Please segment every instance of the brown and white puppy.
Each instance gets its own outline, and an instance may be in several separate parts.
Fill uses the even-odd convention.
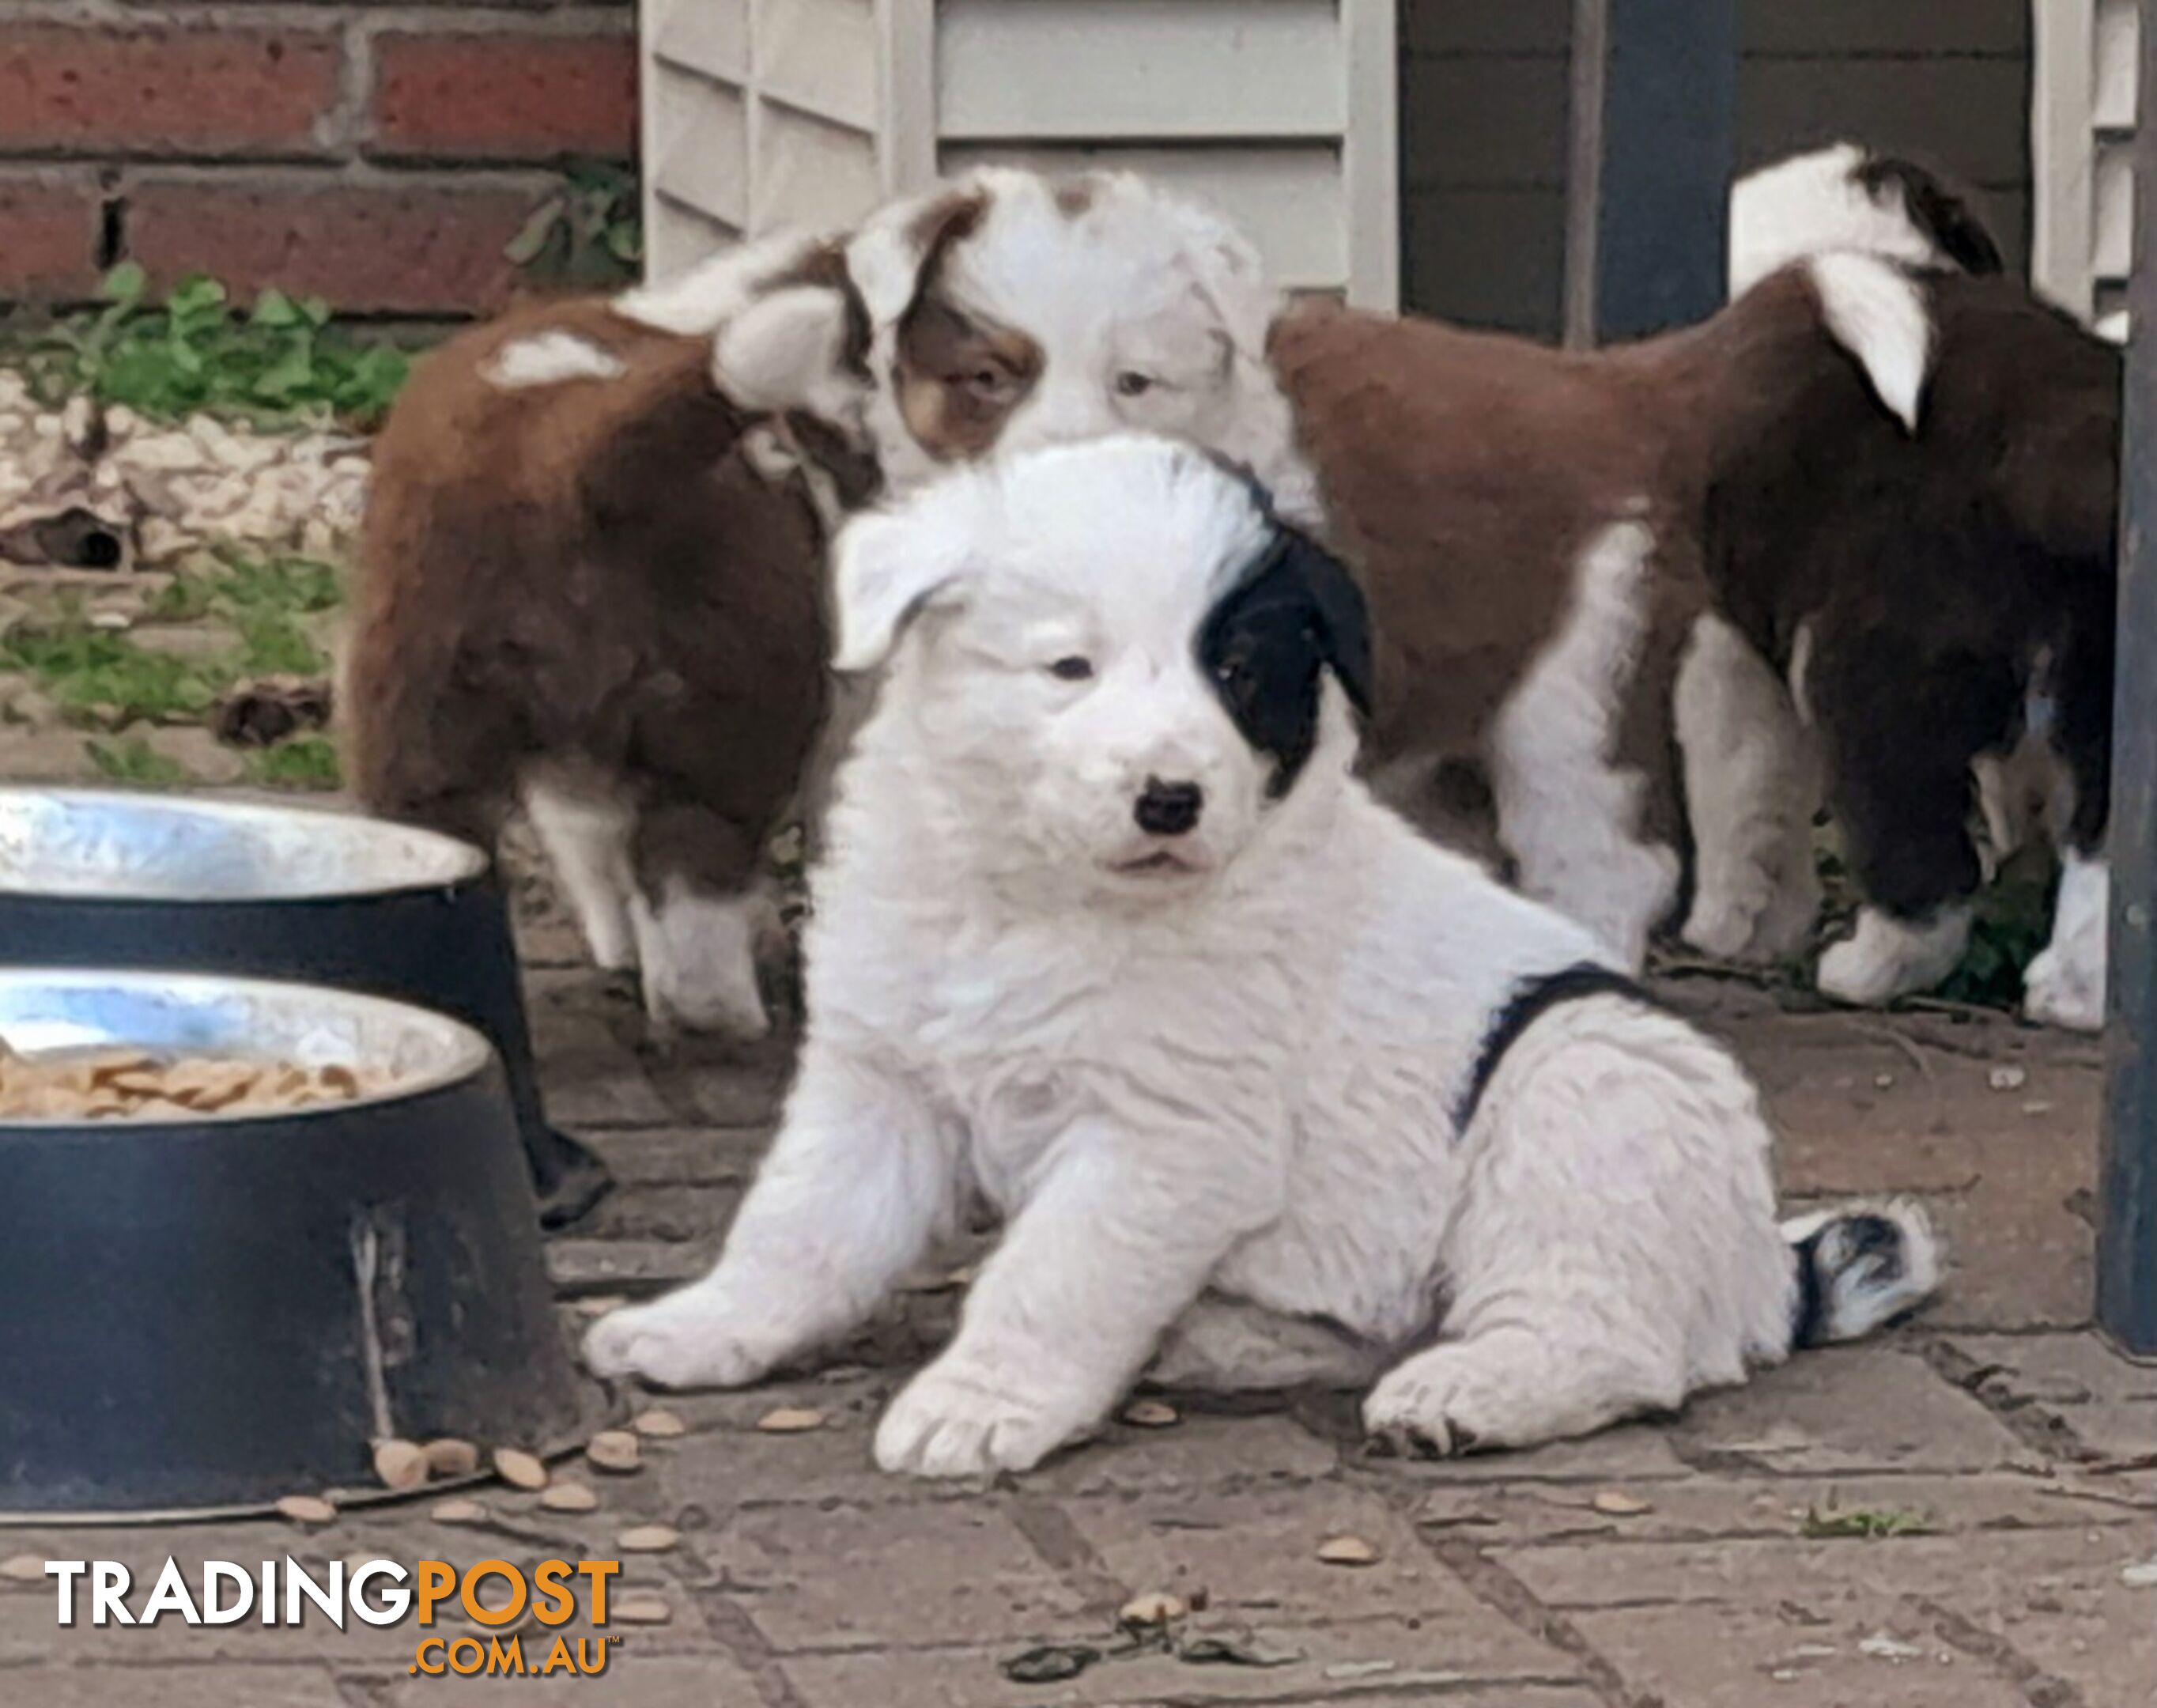
[[[1905,423],[1789,408],[1764,419],[1712,492],[1707,537],[1717,611],[1782,690],[1721,707],[1726,736],[1742,722],[1760,747],[1815,748],[1862,903],[1854,933],[1820,957],[1819,986],[1842,1001],[1876,1003],[1938,983],[1959,964],[1989,859],[2035,836],[2051,840],[2064,862],[2051,942],[2026,971],[2025,1006],[2031,1018],[2092,1031],[2102,1024],[2115,600],[2121,359],[2115,347],[2006,279],[1897,271],[1906,306],[1899,332],[1922,385]],[[1695,820],[1773,827],[1808,850],[1814,794],[1765,775],[1698,765],[1706,723],[1681,712]]]
[[[2041,839],[2061,851],[2063,869],[2051,940],[2026,972],[2025,1010],[2031,1018],[2088,1030],[2101,1025],[2104,993],[2105,866],[2114,610],[2119,360],[2110,347],[2000,275],[1999,250],[1960,196],[1923,167],[1842,145],[1781,163],[1738,183],[1732,198],[1732,289],[1743,290],[1766,260],[1789,255],[1861,250],[1907,265],[1905,332],[1923,387],[1907,431],[1875,416],[1831,422],[1799,407],[1763,416],[1760,435],[1737,450],[1714,494],[1709,564],[1717,607],[1697,625],[1677,687],[1677,713],[1697,863],[1687,939],[1712,953],[1761,959],[1793,951],[1808,940],[1820,908],[1810,827],[1823,800],[1835,813],[1863,903],[1854,933],[1820,957],[1820,988],[1847,1001],[1876,1003],[1938,983],[1961,959],[1974,897],[1996,859]]]
[[[510,810],[524,804],[601,965],[638,970],[654,1021],[759,1036],[768,1028],[753,953],[767,909],[759,886],[761,851],[794,793],[826,712],[821,561],[827,516],[873,488],[860,414],[869,390],[867,321],[832,242],[787,238],[741,248],[664,290],[522,309],[450,341],[422,365],[380,435],[356,573],[342,702],[354,787],[370,809],[492,844]]]

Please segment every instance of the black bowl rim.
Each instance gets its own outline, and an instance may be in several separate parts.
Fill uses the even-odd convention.
[[[198,908],[305,905],[445,893],[486,877],[493,863],[487,852],[476,845],[443,832],[368,813],[229,795],[213,790],[105,789],[0,783],[0,806],[13,800],[35,799],[91,806],[104,805],[139,809],[146,805],[239,820],[281,819],[381,827],[432,843],[455,857],[455,870],[440,877],[339,889],[322,889],[294,893],[220,894],[159,893],[140,889],[117,889],[88,893],[18,885],[0,875],[0,898],[90,908],[106,906]]]
[[[215,1130],[326,1118],[411,1100],[465,1083],[499,1065],[498,1052],[480,1030],[448,1014],[414,1003],[344,987],[303,980],[136,967],[115,969],[0,965],[0,988],[136,988],[160,994],[251,994],[265,1001],[302,995],[333,1008],[373,1011],[386,1018],[392,1015],[445,1034],[454,1052],[448,1065],[425,1077],[402,1081],[389,1089],[351,1099],[294,1109],[254,1110],[235,1114],[184,1110],[174,1114],[114,1119],[0,1117],[0,1138],[14,1134],[111,1137],[193,1126]],[[109,1047],[153,1047],[117,1038]]]

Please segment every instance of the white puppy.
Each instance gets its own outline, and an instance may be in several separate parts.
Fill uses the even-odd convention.
[[[1201,452],[1129,437],[1042,452],[955,476],[842,535],[837,568],[842,670],[889,664],[880,700],[842,775],[807,941],[809,1031],[782,1129],[712,1274],[670,1298],[605,1318],[586,1345],[594,1369],[677,1386],[747,1384],[859,1323],[979,1194],[1009,1219],[950,1347],[889,1408],[875,1441],[883,1467],[940,1476],[1024,1469],[1100,1423],[1137,1378],[1228,1387],[1378,1380],[1364,1415],[1382,1440],[1442,1452],[1563,1437],[1744,1376],[1800,1345],[1862,1333],[1924,1296],[1938,1273],[1933,1241],[1914,1207],[1835,1212],[1779,1231],[1756,1092],[1728,1054],[1610,972],[1589,933],[1416,836],[1350,774],[1371,647],[1361,598],[1344,570]]]

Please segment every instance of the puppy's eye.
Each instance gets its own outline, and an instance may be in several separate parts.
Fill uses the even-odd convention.
[[[1145,395],[1156,388],[1160,382],[1154,377],[1138,371],[1126,370],[1115,374],[1113,383],[1116,395],[1129,399],[1134,399]]]
[[[1089,680],[1094,676],[1094,667],[1091,660],[1079,656],[1070,656],[1056,660],[1047,667],[1050,674],[1061,681],[1075,682]]]
[[[992,398],[1001,395],[1007,388],[1010,382],[1007,376],[998,369],[985,367],[960,376],[959,383],[978,395]]]

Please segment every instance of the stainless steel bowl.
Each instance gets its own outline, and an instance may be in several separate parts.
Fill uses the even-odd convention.
[[[456,1436],[485,1445],[559,1445],[585,1422],[583,1397],[557,1325],[512,1111],[498,1062],[480,1034],[445,1016],[346,990],[206,975],[18,970],[0,971],[0,1040],[22,1055],[103,1047],[379,1069],[389,1083],[365,1098],[289,1111],[98,1120],[0,1120],[0,1517],[227,1510],[265,1505],[291,1493],[369,1486],[374,1440]]]
[[[436,889],[477,882],[486,872],[486,857],[476,847],[436,833],[349,814],[172,795],[21,788],[0,790],[0,893],[182,903],[316,899]]]
[[[479,1076],[490,1065],[489,1045],[478,1032],[446,1016],[358,993],[204,975],[41,970],[0,970],[0,1041],[12,1054],[35,1058],[122,1046],[161,1059],[187,1057],[364,1068],[383,1088],[334,1107],[347,1109],[416,1096]],[[61,1119],[27,1119],[0,1114],[0,1126],[78,1129],[109,1123]],[[203,1118],[179,1113],[130,1118],[130,1125],[185,1124]],[[278,1116],[241,1114],[212,1117],[224,1124]]]
[[[184,795],[0,786],[0,965],[173,969],[311,981],[375,993],[439,1010],[477,1026],[501,1054],[543,1221],[552,1227],[575,1221],[607,1190],[606,1170],[588,1150],[544,1121],[505,898],[484,854],[451,837],[352,814]]]

